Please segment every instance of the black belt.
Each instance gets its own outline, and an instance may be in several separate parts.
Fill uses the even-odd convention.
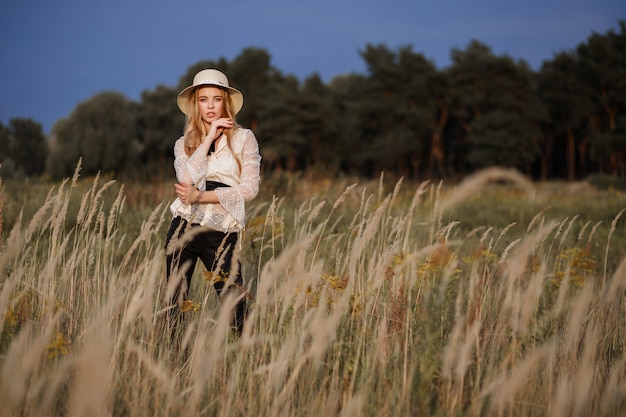
[[[210,191],[220,187],[230,187],[229,185],[216,181],[211,181],[207,180],[206,183],[206,191]]]

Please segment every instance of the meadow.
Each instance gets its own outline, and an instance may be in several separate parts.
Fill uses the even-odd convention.
[[[241,258],[251,311],[241,338],[229,331],[229,300],[220,303],[201,264],[196,269],[182,330],[174,337],[164,330],[165,265],[163,244],[173,191],[171,182],[122,183],[106,177],[81,178],[79,173],[61,183],[3,181],[1,185],[0,302],[0,416],[248,416],[613,416],[626,414],[626,193],[613,190],[598,190],[584,183],[532,183],[514,171],[494,168],[479,172],[455,184],[425,181],[415,184],[382,175],[375,182],[345,177],[329,179],[287,173],[264,176],[259,197],[250,205]]]

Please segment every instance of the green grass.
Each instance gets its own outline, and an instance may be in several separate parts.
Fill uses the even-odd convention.
[[[164,331],[162,298],[165,290],[163,240],[170,217],[165,201],[173,197],[172,184],[121,184],[102,178],[74,178],[63,183],[2,183],[3,238],[0,253],[0,313],[4,318],[0,338],[0,415],[45,416],[189,416],[320,416],[613,416],[626,412],[625,298],[626,280],[624,194],[614,190],[601,191],[579,184],[531,184],[512,171],[485,170],[459,184],[411,183],[393,180],[363,181],[352,178],[325,180],[299,175],[265,176],[258,198],[250,205],[242,261],[250,298],[250,316],[242,338],[233,337],[228,328],[227,301],[222,307],[198,265],[191,291],[194,304],[178,339]]]

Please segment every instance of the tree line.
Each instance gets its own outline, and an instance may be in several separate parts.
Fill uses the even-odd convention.
[[[245,48],[234,60],[204,60],[190,67],[174,87],[162,85],[143,92],[138,103],[117,92],[103,92],[79,104],[69,116],[54,123],[50,138],[45,138],[38,123],[29,119],[12,119],[8,126],[0,125],[0,158],[3,175],[46,175],[55,179],[71,176],[80,157],[83,175],[102,173],[139,178],[172,176],[173,143],[183,132],[184,118],[176,106],[176,97],[200,69],[214,67],[224,71],[245,96],[245,104],[237,119],[239,123],[253,129],[260,143],[264,170],[304,171],[313,169],[331,175],[342,173],[375,177],[382,171],[417,180],[427,178],[456,179],[481,168],[496,165],[515,168],[536,179],[578,179],[597,173],[626,177],[626,21],[620,19],[618,29],[592,35],[573,50],[558,52],[536,72],[524,61],[496,54],[485,44],[473,39],[464,49],[451,49],[451,64],[442,70],[408,45],[393,50],[384,45],[368,44],[360,53],[368,72],[340,75],[325,84],[316,72],[302,81],[273,67],[269,53],[262,48]]]

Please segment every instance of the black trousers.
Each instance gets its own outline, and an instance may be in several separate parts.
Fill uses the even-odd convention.
[[[170,310],[174,314],[180,314],[178,306],[186,298],[198,258],[202,261],[206,269],[211,272],[211,276],[217,295],[221,299],[227,295],[240,296],[243,292],[243,280],[241,272],[241,263],[237,259],[233,264],[233,257],[238,239],[238,233],[227,234],[222,232],[206,229],[197,224],[191,224],[179,217],[172,219],[167,235],[165,244],[168,285],[172,276],[178,276],[182,271],[183,277],[167,301],[169,305],[175,307]],[[242,331],[247,310],[245,295],[238,302],[234,309],[233,324],[238,334]],[[236,269],[236,274],[232,281],[230,275]],[[229,279],[229,286],[224,290],[225,284]]]

